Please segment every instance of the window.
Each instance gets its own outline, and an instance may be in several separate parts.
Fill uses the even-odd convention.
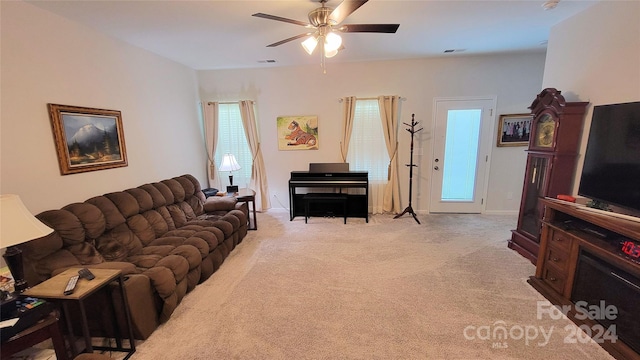
[[[356,100],[356,105],[354,115],[352,132],[347,155],[347,161],[350,165],[350,170],[355,171],[368,171],[369,181],[371,184],[380,183],[386,184],[388,181],[388,166],[390,161],[385,143],[379,109],[378,100],[373,99],[371,100]]]
[[[447,124],[446,132],[444,164],[443,166],[442,201],[473,201],[476,181],[476,169],[479,144],[481,121],[481,109],[465,109],[463,110],[449,110]]]
[[[250,149],[247,142],[240,112],[240,107],[238,103],[219,103],[218,126],[218,140],[216,144],[215,159],[215,163],[218,168],[221,164],[222,158],[225,153],[229,153],[234,154],[241,168],[241,169],[232,173],[234,181],[234,185],[241,187],[245,187],[250,181],[252,165],[252,157]],[[219,172],[220,178],[222,186],[227,185],[229,172]]]

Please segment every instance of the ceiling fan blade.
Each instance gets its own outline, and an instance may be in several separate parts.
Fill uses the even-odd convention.
[[[399,27],[399,24],[350,24],[346,25],[343,25],[336,30],[343,32],[358,32],[381,33],[395,33]]]
[[[312,35],[312,33],[303,33],[277,42],[266,46],[269,47],[275,47],[294,40],[302,38],[308,36]]]
[[[307,27],[311,27],[312,26],[308,23],[292,19],[290,19],[273,15],[266,14],[262,13],[254,13],[256,14],[252,14],[252,16],[272,20],[280,21],[294,24]]]
[[[329,20],[335,21],[336,25],[341,23],[343,21],[352,13],[367,2],[369,0],[344,0],[341,4],[336,7],[329,16]]]

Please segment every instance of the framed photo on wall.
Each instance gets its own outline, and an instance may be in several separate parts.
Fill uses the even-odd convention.
[[[282,116],[277,118],[278,150],[318,150],[318,116]]]
[[[48,109],[53,131],[54,138],[61,174],[65,175],[128,166],[122,123],[121,111],[116,110],[108,110],[64,105],[48,104]]]
[[[529,142],[529,138],[533,117],[531,114],[503,114],[505,115],[500,115],[499,120],[497,138],[497,147],[514,146],[527,146]]]

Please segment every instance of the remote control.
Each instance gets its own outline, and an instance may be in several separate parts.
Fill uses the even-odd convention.
[[[73,275],[69,280],[66,286],[64,291],[64,295],[69,295],[73,293],[78,281],[79,277],[79,275]]]
[[[95,275],[87,268],[83,268],[78,271],[78,273],[80,276],[81,277],[88,280],[92,280],[95,279]]]

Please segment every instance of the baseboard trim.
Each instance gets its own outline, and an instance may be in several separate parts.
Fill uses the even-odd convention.
[[[514,210],[487,210],[480,214],[489,215],[501,215],[514,216],[518,215],[518,211]],[[419,215],[430,215],[431,213],[427,210],[413,210]],[[284,211],[289,211],[289,209],[282,207],[273,207],[273,206],[267,210]]]
[[[482,213],[484,214],[489,215],[518,215],[518,210],[484,210],[486,211]]]

